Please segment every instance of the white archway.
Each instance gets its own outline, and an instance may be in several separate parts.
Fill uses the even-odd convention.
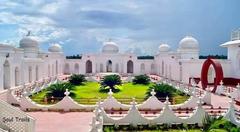
[[[164,76],[164,61],[162,61],[162,76]]]
[[[110,60],[107,61],[106,70],[108,72],[112,72],[112,61]]]
[[[8,60],[6,60],[3,66],[3,72],[4,70],[3,77],[3,88],[6,89],[10,88],[11,86],[10,70],[10,65]]]
[[[64,69],[64,73],[66,74],[70,74],[70,67],[68,63],[66,63]]]
[[[74,72],[75,74],[79,74],[79,64],[77,62],[74,66]]]
[[[101,62],[100,67],[100,72],[103,72],[103,64]]]
[[[151,66],[151,74],[154,74],[155,72],[155,64],[152,63]]]
[[[214,83],[215,75],[216,77],[215,72],[215,71],[212,65],[211,65],[208,70],[208,82],[213,84]]]

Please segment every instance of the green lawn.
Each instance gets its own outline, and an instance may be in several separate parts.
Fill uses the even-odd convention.
[[[105,99],[108,95],[107,93],[101,93],[99,92],[100,84],[96,82],[87,82],[83,85],[75,86],[71,92],[75,93],[75,95],[74,100],[82,104],[95,104],[99,98]],[[150,85],[145,85],[137,84],[135,85],[131,83],[125,83],[117,87],[121,90],[119,91],[121,92],[115,93],[112,95],[120,101],[120,102],[128,104],[130,103],[133,97],[135,97],[137,102],[139,103],[144,101],[146,91],[153,83],[148,84]],[[43,90],[43,91],[39,93],[32,96],[32,100],[38,103],[44,103],[43,101],[46,94],[47,90]],[[188,96],[183,96],[177,95],[175,99],[175,103],[181,103],[187,100],[188,98]]]

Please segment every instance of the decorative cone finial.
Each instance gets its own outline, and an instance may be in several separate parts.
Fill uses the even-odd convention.
[[[69,96],[70,93],[67,88],[66,91],[63,93],[67,96]]]
[[[153,96],[157,95],[156,94],[155,89],[152,89],[151,94]]]

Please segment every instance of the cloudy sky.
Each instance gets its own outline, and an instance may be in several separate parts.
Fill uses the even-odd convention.
[[[44,0],[0,0],[0,42],[8,43],[17,46],[20,39],[30,30],[34,36],[38,39],[41,44],[41,48],[46,51],[49,45],[55,43],[59,43],[64,49],[65,55],[79,54],[91,52],[99,52],[102,45],[102,42],[111,39],[119,44],[120,49],[123,53],[131,51],[139,54],[150,55],[156,53],[160,43],[168,43],[174,51],[178,46],[179,41],[186,35],[192,35],[200,42],[200,54],[204,55],[213,54],[226,54],[226,49],[219,47],[219,44],[229,40],[231,31],[240,27],[239,0],[150,0]]]

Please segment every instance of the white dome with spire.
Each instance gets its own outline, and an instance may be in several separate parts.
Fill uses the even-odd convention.
[[[19,43],[20,47],[21,48],[25,48],[23,49],[28,48],[38,48],[39,45],[37,40],[35,40],[31,35],[30,37],[31,34],[29,30],[28,33],[25,37],[21,39]]]
[[[179,43],[179,49],[199,49],[199,43],[198,42],[194,37],[190,36],[187,36],[183,38]]]
[[[62,47],[58,44],[52,44],[48,49],[49,52],[62,52]]]
[[[119,52],[119,48],[117,44],[115,42],[109,41],[107,42],[105,42],[103,46],[102,51],[104,53],[118,53]]]
[[[170,50],[170,46],[167,44],[160,44],[159,48],[159,52],[169,52]]]

